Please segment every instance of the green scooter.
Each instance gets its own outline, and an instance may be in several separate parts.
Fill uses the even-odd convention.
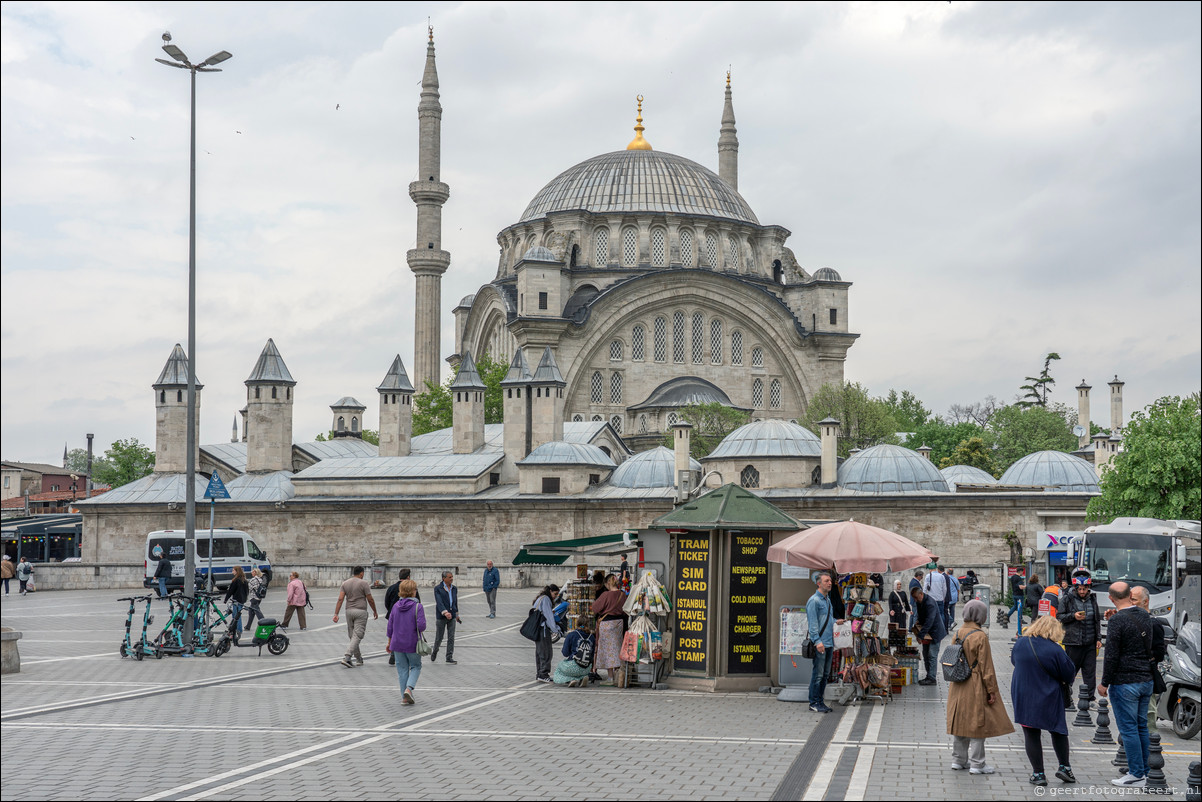
[[[227,610],[231,615],[230,627],[218,642],[214,648],[213,656],[220,657],[229,651],[232,647],[245,648],[258,647],[260,656],[263,646],[267,646],[270,653],[274,655],[281,655],[286,651],[289,645],[289,639],[283,632],[277,631],[281,625],[275,618],[263,618],[259,619],[250,643],[241,643],[237,631],[239,618],[232,615],[233,609],[231,605]]]

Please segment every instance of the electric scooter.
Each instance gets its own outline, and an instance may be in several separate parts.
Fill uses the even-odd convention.
[[[1187,740],[1196,736],[1202,726],[1200,680],[1200,651],[1202,647],[1202,626],[1197,622],[1186,622],[1176,636],[1173,643],[1166,640],[1166,659],[1168,666],[1162,673],[1167,690],[1161,694],[1157,709],[1157,717],[1172,721],[1174,731],[1178,737]]]
[[[220,657],[229,651],[231,647],[248,648],[257,647],[261,656],[262,649],[265,644],[272,655],[281,655],[286,651],[289,645],[289,638],[281,631],[277,631],[280,627],[279,622],[273,618],[260,618],[249,643],[241,643],[237,630],[239,618],[232,615],[232,604],[227,610],[231,615],[230,627],[225,635],[219,640],[214,648],[213,656]]]
[[[120,658],[131,657],[140,660],[143,655],[140,648],[140,644],[135,644],[132,640],[131,629],[136,603],[140,601],[146,602],[147,606],[144,618],[142,642],[145,642],[146,630],[153,622],[153,616],[149,615],[150,606],[149,602],[157,597],[151,595],[135,597],[123,597],[118,600],[130,602],[125,625],[125,636],[119,648]]]

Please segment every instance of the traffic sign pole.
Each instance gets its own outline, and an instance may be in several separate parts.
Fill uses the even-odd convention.
[[[210,536],[208,546],[208,575],[207,580],[210,590],[214,587],[212,571],[214,544],[215,501],[219,498],[230,499],[229,493],[217,472],[215,470],[210,478],[204,497],[210,500]]]

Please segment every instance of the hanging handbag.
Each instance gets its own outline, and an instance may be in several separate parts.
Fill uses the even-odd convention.
[[[803,639],[801,646],[801,656],[805,659],[814,659],[818,654],[815,643],[810,639],[808,626],[807,631]],[[831,607],[828,599],[826,613],[819,631],[820,638],[830,618]]]
[[[542,620],[542,612],[536,607],[532,607],[526,620],[521,626],[519,631],[522,636],[532,641],[536,641],[539,639]]]
[[[423,631],[417,629],[418,639],[416,645],[416,653],[420,656],[427,656],[431,654],[432,648],[426,640]],[[415,631],[417,628],[416,623],[417,609],[417,605],[413,608],[415,624]]]

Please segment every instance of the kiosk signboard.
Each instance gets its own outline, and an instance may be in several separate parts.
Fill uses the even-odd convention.
[[[707,634],[711,536],[711,532],[686,532],[676,536],[675,565],[676,573],[675,632],[672,670],[705,673],[707,668]]]
[[[767,560],[768,538],[766,533],[733,531],[729,534],[731,542],[729,602],[728,673],[767,674],[767,615],[768,567]]]

